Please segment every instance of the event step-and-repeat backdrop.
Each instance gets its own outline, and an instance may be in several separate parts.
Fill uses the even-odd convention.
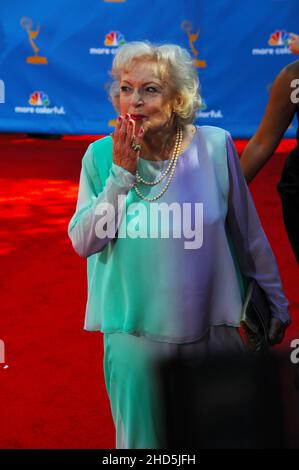
[[[138,40],[148,40],[157,43],[176,43],[189,50],[199,74],[203,104],[197,115],[197,124],[219,126],[228,130],[236,137],[250,137],[255,131],[262,117],[272,83],[281,68],[299,58],[291,54],[287,46],[290,32],[299,33],[299,0],[101,0],[0,0],[0,131],[73,134],[87,133],[92,134],[109,133],[113,131],[117,116],[107,94],[107,88],[111,79],[109,73],[114,55],[119,47],[126,42]],[[297,122],[286,131],[286,136],[294,136]]]

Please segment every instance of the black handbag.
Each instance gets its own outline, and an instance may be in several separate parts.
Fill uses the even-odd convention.
[[[268,337],[271,315],[271,311],[267,297],[264,291],[259,285],[255,279],[244,275],[241,270],[236,251],[235,245],[232,239],[229,228],[226,223],[226,231],[231,253],[235,268],[243,304],[240,317],[240,325],[245,337],[245,340],[247,348],[250,352],[266,352],[270,347]]]
[[[271,313],[267,297],[264,291],[254,279],[250,278],[248,282],[247,290],[241,313],[241,326],[244,332],[247,348],[253,352],[264,352],[270,348],[268,337],[270,323]]]

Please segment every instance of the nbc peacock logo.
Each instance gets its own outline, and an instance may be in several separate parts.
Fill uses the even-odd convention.
[[[111,31],[106,35],[105,40],[104,42],[105,46],[112,47],[123,45],[126,42],[123,34],[122,34],[118,31]]]
[[[104,44],[107,47],[91,47],[88,52],[92,55],[107,55],[116,54],[118,47],[126,43],[125,37],[124,36],[121,32],[117,31],[110,31],[109,33],[105,35]]]
[[[251,49],[252,55],[261,56],[287,55],[292,53],[291,52],[288,47],[288,43],[290,38],[290,33],[289,33],[283,29],[278,29],[272,33],[268,36],[267,45],[271,47],[260,47]]]
[[[290,34],[284,30],[278,30],[273,33],[270,36],[268,43],[271,46],[288,46],[288,42],[290,38]]]
[[[29,104],[30,104],[34,106],[48,106],[50,103],[48,96],[42,91],[34,91],[30,96],[29,100]]]
[[[34,90],[29,96],[26,101],[31,106],[15,106],[14,111],[15,113],[28,114],[49,115],[53,114],[58,115],[65,115],[66,113],[64,106],[52,105],[50,108],[50,100],[47,94],[43,91],[39,90]]]

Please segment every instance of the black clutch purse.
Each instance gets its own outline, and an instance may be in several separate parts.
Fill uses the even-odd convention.
[[[241,321],[240,323],[243,330],[248,350],[254,352],[264,352],[268,350],[270,346],[269,343],[268,336],[271,314],[269,304],[265,292],[254,279],[248,279],[248,285],[246,294],[241,314]]]

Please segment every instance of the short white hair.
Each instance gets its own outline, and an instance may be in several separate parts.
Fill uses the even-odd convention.
[[[161,71],[166,68],[169,78],[168,83],[174,94],[181,97],[180,103],[174,109],[179,124],[184,125],[194,122],[196,111],[201,105],[200,88],[200,84],[197,71],[193,63],[193,59],[187,50],[177,45],[171,44],[158,45],[145,41],[135,41],[124,44],[120,47],[115,55],[110,73],[113,78],[113,82],[110,86],[109,91],[110,96],[115,109],[119,112],[120,81],[122,73],[128,70],[134,61],[152,61],[161,66]]]

